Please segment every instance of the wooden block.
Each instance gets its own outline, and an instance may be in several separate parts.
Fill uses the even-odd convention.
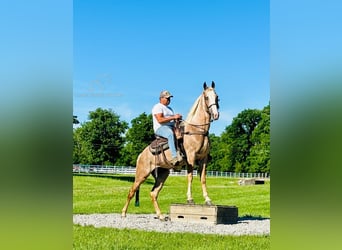
[[[247,185],[254,185],[255,183],[255,179],[253,178],[250,178],[246,179],[242,179],[238,181],[239,186],[240,185],[244,185],[242,186]]]
[[[212,206],[202,205],[175,204],[174,204],[171,204],[170,209],[170,215],[171,221],[195,222],[199,223],[218,224],[233,224],[237,223],[238,217],[238,208],[235,206],[230,206],[216,205]]]
[[[241,185],[251,185],[264,184],[265,182],[264,180],[252,178],[248,178],[250,179],[242,179],[238,181],[238,184]]]
[[[255,185],[261,184],[265,184],[265,182],[266,181],[262,180],[257,179],[256,181],[255,179]]]

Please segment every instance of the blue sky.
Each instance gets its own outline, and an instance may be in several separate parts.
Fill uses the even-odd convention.
[[[193,103],[201,93],[204,80],[209,84],[214,80],[216,84],[216,91],[220,99],[220,119],[212,123],[210,132],[220,135],[238,113],[246,109],[261,109],[269,103],[270,98],[269,75],[269,28],[269,1],[229,1],[221,0],[203,1],[87,1],[75,0],[74,5],[74,73],[73,114],[78,116],[80,123],[87,121],[89,112],[99,107],[112,110],[119,115],[121,119],[129,122],[144,112],[149,114],[153,105],[158,101],[159,93],[165,89],[169,90],[174,96],[170,106],[185,118]]]

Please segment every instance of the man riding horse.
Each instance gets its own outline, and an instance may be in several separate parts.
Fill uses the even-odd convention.
[[[171,101],[171,97],[173,97],[168,90],[160,92],[159,103],[155,104],[152,109],[153,121],[153,128],[156,135],[162,137],[167,138],[172,157],[171,164],[174,166],[181,162],[183,158],[180,153],[176,148],[175,142],[174,129],[173,131],[176,120],[182,119],[182,114],[175,114],[171,107],[169,105]]]
[[[135,194],[138,201],[139,195],[139,186],[147,179],[150,174],[154,177],[155,183],[150,193],[150,196],[158,218],[164,220],[165,218],[161,212],[157,199],[160,192],[170,172],[170,168],[176,168],[185,164],[187,169],[187,178],[188,182],[186,195],[188,204],[195,204],[192,195],[192,184],[194,167],[197,165],[200,176],[203,196],[206,205],[213,205],[207,191],[206,182],[206,168],[210,149],[209,134],[210,123],[214,120],[219,119],[219,111],[218,96],[215,91],[215,84],[212,80],[211,88],[204,82],[203,86],[203,92],[194,103],[187,117],[183,122],[182,131],[182,153],[184,153],[184,160],[177,152],[172,127],[176,121],[182,117],[179,113],[175,115],[172,109],[168,105],[172,96],[168,91],[163,91],[160,95],[160,103],[155,105],[152,111],[153,115],[154,129],[156,134],[166,138],[170,141],[167,148],[160,150],[154,151],[156,147],[151,147],[153,142],[142,151],[137,158],[135,178],[134,182],[128,193],[126,202],[122,210],[122,217],[126,217],[127,210],[130,202]]]

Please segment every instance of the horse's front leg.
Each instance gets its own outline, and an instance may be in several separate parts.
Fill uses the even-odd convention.
[[[192,196],[192,189],[193,173],[193,167],[192,165],[188,165],[187,170],[188,171],[187,178],[187,203],[190,204],[195,204],[195,203]]]
[[[206,162],[201,162],[202,166],[200,166],[201,172],[201,184],[202,188],[203,196],[205,200],[205,204],[208,205],[213,205],[212,201],[211,200],[208,195],[206,183]]]

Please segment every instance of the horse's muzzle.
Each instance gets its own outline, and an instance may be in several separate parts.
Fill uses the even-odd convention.
[[[216,113],[215,112],[212,116],[213,121],[214,120],[218,120],[219,118],[219,112]]]

